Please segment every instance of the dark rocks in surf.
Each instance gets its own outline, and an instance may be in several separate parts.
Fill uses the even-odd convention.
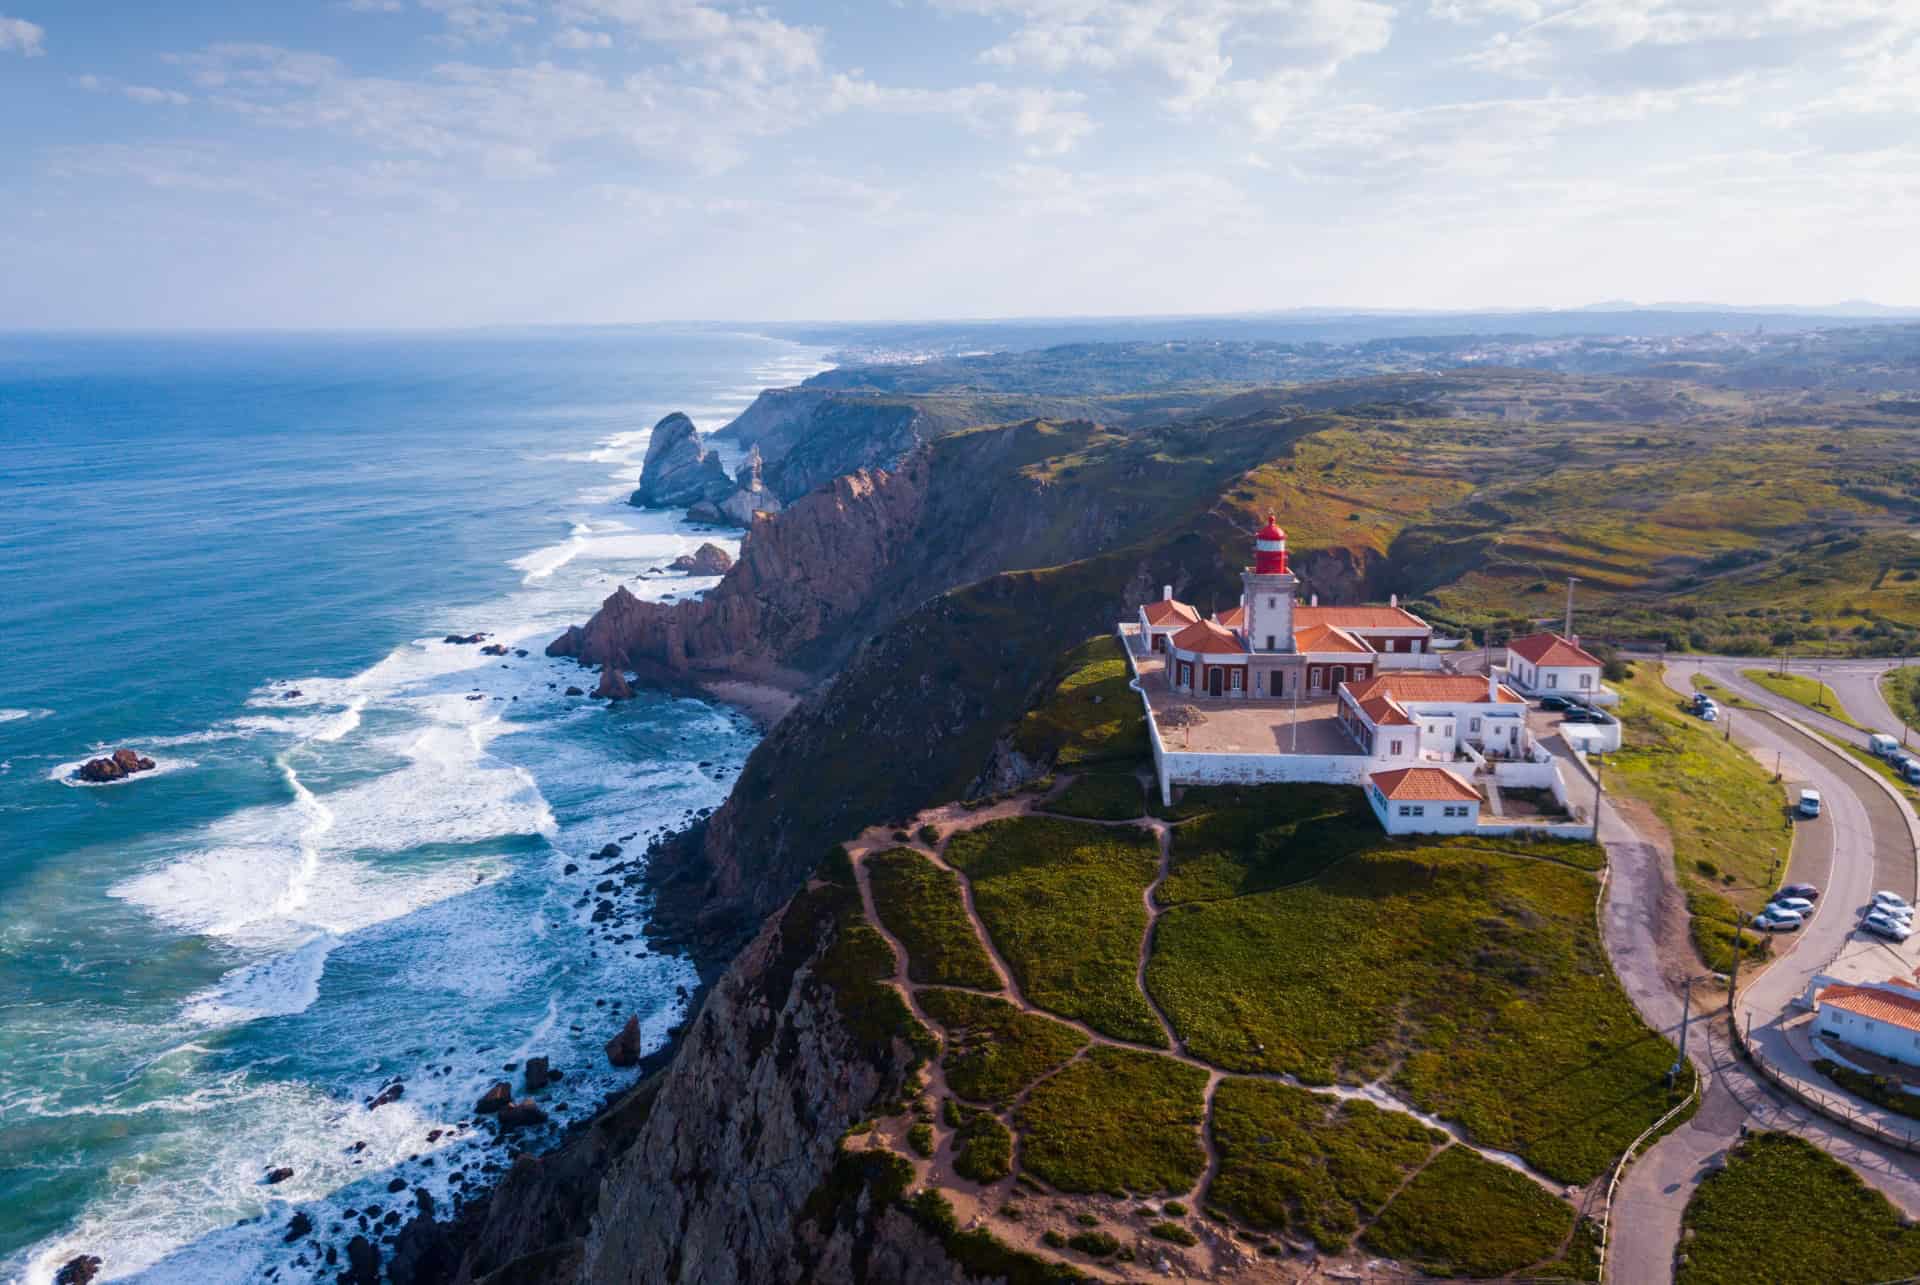
[[[569,697],[578,697],[585,696],[586,692],[581,687],[569,685],[565,690],[564,694]]]
[[[373,1110],[398,1100],[404,1095],[404,1084],[397,1081],[386,1086],[376,1095],[368,1100],[366,1104],[368,1110]]]
[[[605,1051],[611,1065],[622,1068],[638,1065],[641,1053],[641,1034],[638,1019],[636,1015],[630,1017],[620,1032],[605,1044]]]
[[[95,1279],[102,1265],[102,1258],[92,1255],[82,1254],[74,1257],[61,1267],[54,1278],[54,1285],[87,1285]]]
[[[89,760],[81,766],[78,772],[80,779],[92,783],[105,783],[122,780],[136,773],[153,770],[156,765],[154,759],[139,754],[132,749],[120,748],[110,755]]]
[[[494,1083],[480,1098],[474,1108],[476,1114],[485,1115],[497,1113],[511,1103],[511,1085],[504,1081]]]
[[[443,641],[448,644],[461,645],[472,645],[482,643],[489,635],[483,631],[467,635],[453,634],[447,635]]]
[[[551,1078],[548,1057],[530,1057],[525,1064],[524,1080],[526,1092],[534,1092],[544,1088]]]
[[[497,1125],[503,1131],[518,1128],[537,1126],[546,1122],[547,1114],[539,1105],[530,1099],[521,1099],[502,1108],[497,1115]]]
[[[310,1217],[304,1212],[297,1211],[291,1219],[284,1237],[284,1242],[290,1244],[308,1235],[313,1229],[313,1223]]]
[[[603,698],[616,701],[632,699],[634,694],[631,685],[619,669],[610,663],[603,664],[599,683],[593,694],[595,698]]]
[[[511,649],[504,645],[495,643],[486,645],[481,648],[482,654],[503,657],[511,654]]]
[[[280,1166],[268,1169],[264,1180],[267,1185],[275,1185],[290,1179],[294,1174],[292,1167]]]
[[[673,569],[687,572],[693,575],[707,576],[724,575],[733,565],[733,559],[726,551],[713,543],[702,543],[693,554],[681,555],[670,564]]]
[[[346,1252],[349,1267],[336,1278],[337,1285],[380,1285],[380,1253],[366,1235],[355,1235],[348,1244]]]

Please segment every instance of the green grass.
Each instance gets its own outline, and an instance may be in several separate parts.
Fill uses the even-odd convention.
[[[911,849],[897,848],[865,858],[876,911],[885,926],[900,940],[908,955],[908,976],[917,984],[962,986],[991,991],[1001,990],[1001,982],[966,913],[959,878]]]
[[[1102,827],[1044,818],[1019,816],[953,835],[944,855],[971,880],[976,908],[998,951],[1012,969],[1024,996],[1042,1009],[1080,1019],[1112,1037],[1163,1047],[1164,1035],[1136,985],[1136,964],[1148,917],[1141,895],[1158,873],[1158,847],[1152,835],[1142,829]]]
[[[1160,1221],[1151,1225],[1148,1230],[1156,1238],[1186,1247],[1197,1245],[1198,1239],[1193,1232],[1180,1223],[1169,1221]]]
[[[1880,680],[1880,688],[1884,699],[1894,714],[1908,726],[1920,724],[1920,667],[1904,666],[1887,671]]]
[[[1896,1078],[1866,1074],[1822,1057],[1813,1062],[1814,1068],[1844,1090],[1892,1112],[1911,1118],[1920,1118],[1920,1097],[1904,1092]]]
[[[1009,1176],[1012,1166],[1013,1137],[1009,1129],[997,1118],[987,1112],[974,1112],[962,1124],[955,1136],[955,1170],[960,1176],[982,1184],[994,1182]]]
[[[1623,748],[1607,760],[1606,788],[1628,793],[1650,807],[1672,836],[1677,875],[1694,913],[1693,940],[1708,968],[1727,972],[1733,964],[1732,925],[1735,908],[1757,912],[1771,896],[1786,868],[1792,832],[1784,794],[1767,769],[1723,736],[1720,725],[1702,723],[1681,711],[1681,699],[1661,682],[1657,665],[1645,664],[1622,687]],[[1765,956],[1764,939],[1748,956]]]
[[[1832,689],[1816,678],[1790,672],[1784,675],[1765,669],[1747,669],[1741,671],[1744,677],[1772,693],[1861,730],[1866,730],[1847,713]]]
[[[1381,828],[1359,788],[1315,785],[1274,785],[1251,787],[1214,787],[1188,790],[1174,809],[1184,820],[1173,829],[1170,874],[1155,894],[1161,905],[1223,899],[1300,882],[1351,853],[1377,845]]]
[[[1464,1147],[1448,1147],[1394,1198],[1361,1239],[1369,1250],[1406,1262],[1434,1275],[1485,1277],[1504,1275],[1558,1256],[1574,1224],[1574,1210],[1523,1175],[1486,1160]]]
[[[957,1094],[972,1101],[1001,1104],[1009,1101],[1036,1079],[1066,1062],[1089,1042],[1078,1030],[1050,1019],[1022,1011],[1006,1001],[961,991],[930,989],[915,992],[921,1009],[948,1030],[948,1042],[941,1061],[950,1087]]]
[[[1594,918],[1594,876],[1561,863],[1437,843],[1378,838],[1373,850],[1354,854],[1306,884],[1283,890],[1173,907],[1160,917],[1146,981],[1191,1052],[1229,1072],[1284,1071],[1309,1082],[1366,1081],[1391,1072],[1397,1090],[1423,1108],[1467,1127],[1479,1142],[1523,1155],[1541,1171],[1582,1183],[1601,1173],[1624,1146],[1672,1104],[1662,1081],[1673,1047],[1642,1024],[1609,968]]]
[[[1023,1137],[1022,1167],[1061,1191],[1139,1196],[1186,1193],[1202,1173],[1206,1160],[1196,1132],[1203,1115],[1204,1072],[1160,1055],[1102,1046],[1038,1085],[1018,1110],[1016,1124]]]
[[[1709,1175],[1696,1190],[1683,1215],[1684,1257],[1676,1272],[1676,1285],[1743,1285],[1757,1281],[1873,1282],[1905,1278],[1920,1273],[1920,1228],[1906,1226],[1898,1210],[1848,1168],[1795,1136],[1760,1132],[1729,1151],[1724,1168]]]
[[[1077,777],[1059,794],[1044,804],[1044,810],[1066,816],[1097,820],[1126,820],[1141,817],[1145,808],[1145,795],[1139,778],[1130,773],[1089,773]]]
[[[1412,1119],[1359,1101],[1339,1101],[1274,1082],[1228,1078],[1215,1091],[1212,1131],[1222,1161],[1209,1193],[1210,1202],[1248,1226],[1274,1232],[1288,1231],[1309,1237],[1331,1253],[1344,1249],[1364,1218],[1372,1216],[1447,1136]]]
[[[1064,768],[1139,760],[1151,752],[1141,699],[1129,686],[1131,674],[1119,639],[1106,635],[1084,641],[1062,660],[1049,694],[1022,718],[1013,733],[1014,747],[1030,759]]]

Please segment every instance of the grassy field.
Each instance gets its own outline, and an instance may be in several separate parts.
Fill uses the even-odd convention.
[[[869,856],[866,860],[875,906],[882,923],[900,940],[908,955],[908,975],[913,982],[925,985],[947,985],[997,991],[1002,985],[966,914],[958,875],[940,868],[912,849],[898,848]]]
[[[1140,817],[1146,808],[1146,796],[1140,779],[1131,773],[1086,773],[1077,777],[1062,791],[1043,805],[1046,811],[1066,816],[1097,820],[1127,820]]]
[[[1657,665],[1643,663],[1622,687],[1623,747],[1609,758],[1607,786],[1638,798],[1652,809],[1673,837],[1677,875],[1694,917],[1692,936],[1708,967],[1726,972],[1732,965],[1734,910],[1757,911],[1772,895],[1785,871],[1792,833],[1784,792],[1763,766],[1723,736],[1719,725],[1703,723],[1682,711],[1680,698],[1662,683]],[[1769,948],[1764,938],[1746,935],[1748,957],[1764,956]]]
[[[1251,1228],[1308,1236],[1329,1252],[1344,1249],[1364,1218],[1372,1216],[1446,1137],[1408,1117],[1381,1110],[1365,1102],[1339,1102],[1279,1083],[1228,1078],[1216,1089],[1212,1129],[1222,1163],[1208,1194],[1211,1203]]]
[[[960,1176],[983,1184],[997,1181],[1011,1174],[1013,1142],[1011,1131],[997,1118],[985,1112],[975,1112],[967,1116],[955,1135],[955,1169]]]
[[[1200,1176],[1206,1161],[1196,1130],[1202,1120],[1205,1073],[1163,1056],[1102,1046],[1038,1085],[1016,1115],[1024,1141],[1023,1166],[1039,1179],[1062,1191],[1141,1196],[1186,1193]]]
[[[1190,788],[1172,811],[1181,821],[1173,831],[1171,872],[1155,894],[1161,905],[1224,899],[1298,883],[1351,853],[1377,845],[1380,827],[1359,790],[1346,787],[1310,785]]]
[[[1859,729],[1864,730],[1843,707],[1832,689],[1816,677],[1790,672],[1784,675],[1768,669],[1747,669],[1740,672],[1744,677],[1770,692]]]
[[[1433,1275],[1485,1277],[1500,1276],[1557,1257],[1574,1227],[1574,1210],[1523,1176],[1456,1145],[1439,1154],[1387,1207],[1361,1240],[1368,1249],[1415,1265]]]
[[[971,880],[975,905],[999,952],[1013,970],[1023,995],[1044,1010],[1079,1019],[1115,1038],[1161,1046],[1165,1036],[1135,984],[1137,960],[1147,921],[1142,895],[1158,872],[1158,847],[1151,834],[1139,829],[1103,827],[1036,817],[1001,820],[952,836],[944,855]]]
[[[1051,763],[1060,769],[1137,761],[1149,755],[1150,746],[1141,699],[1129,688],[1130,673],[1119,639],[1103,635],[1084,642],[1064,658],[1050,694],[1023,717],[1013,732],[1015,748],[1032,760]]]
[[[1591,1179],[1671,1103],[1662,1081],[1673,1047],[1643,1026],[1608,967],[1594,918],[1595,878],[1565,864],[1443,842],[1428,844],[1375,837],[1374,845],[1295,888],[1172,907],[1159,920],[1147,983],[1192,1053],[1230,1071],[1288,1071],[1309,1082],[1363,1081],[1391,1073],[1397,1090],[1425,1109],[1463,1123],[1481,1143],[1522,1154],[1539,1170],[1577,1183]]]
[[[1008,1102],[1030,1083],[1064,1063],[1089,1042],[1073,1027],[1022,1011],[1006,1001],[960,991],[929,989],[915,992],[922,1010],[948,1030],[949,1039],[941,1061],[953,1092],[974,1101],[998,1104]]]
[[[1920,724],[1920,667],[1905,666],[1888,671],[1880,681],[1882,695],[1893,712],[1909,726]]]
[[[1846,1167],[1800,1139],[1784,1134],[1761,1132],[1729,1151],[1724,1168],[1706,1177],[1693,1196],[1684,1213],[1685,1252],[1676,1273],[1676,1285],[1743,1285],[1757,1281],[1876,1282],[1920,1275],[1920,1229],[1907,1224],[1898,1209]]]

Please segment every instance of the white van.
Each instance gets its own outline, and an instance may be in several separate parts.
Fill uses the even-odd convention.
[[[1819,816],[1821,812],[1821,797],[1818,791],[1813,789],[1804,789],[1800,794],[1797,809],[1798,814],[1805,818],[1814,818]]]
[[[1899,744],[1895,737],[1883,733],[1874,733],[1869,736],[1868,746],[1871,752],[1878,757],[1886,759],[1898,749]]]

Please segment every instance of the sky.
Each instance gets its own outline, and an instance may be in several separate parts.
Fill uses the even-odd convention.
[[[0,328],[395,327],[709,319],[849,319],[1207,313],[1309,308],[1567,307],[1601,300],[1920,304],[1920,0],[885,0],[755,5],[685,0],[0,0]]]

